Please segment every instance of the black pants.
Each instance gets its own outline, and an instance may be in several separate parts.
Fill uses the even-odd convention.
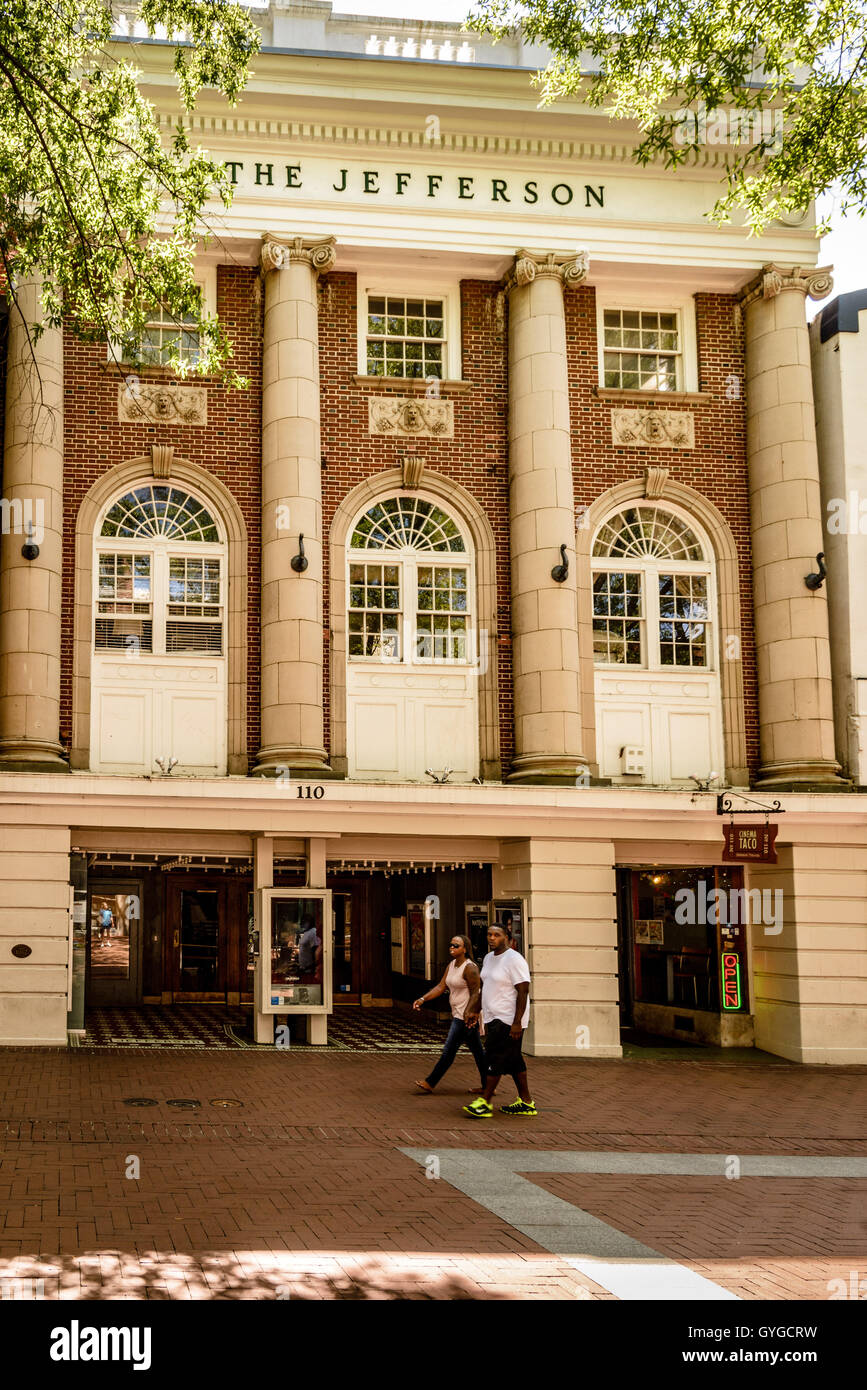
[[[485,1055],[477,1026],[469,1029],[461,1019],[453,1018],[440,1058],[426,1080],[431,1087],[436,1086],[453,1062],[462,1043],[466,1045],[471,1052],[478,1068],[481,1085],[484,1086],[487,1078]]]

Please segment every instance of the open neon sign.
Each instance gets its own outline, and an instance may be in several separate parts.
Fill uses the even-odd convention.
[[[724,1010],[738,1010],[742,1004],[739,955],[735,952],[723,950],[721,960],[723,1006]]]

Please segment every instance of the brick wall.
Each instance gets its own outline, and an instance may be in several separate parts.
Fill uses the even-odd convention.
[[[498,325],[496,307],[498,286],[490,282],[464,281],[461,285],[463,379],[473,385],[470,393],[454,395],[455,433],[451,440],[393,438],[368,433],[368,396],[382,393],[381,388],[355,384],[353,377],[358,373],[356,276],[345,272],[331,274],[323,282],[320,322],[320,364],[322,391],[323,533],[327,537],[337,507],[349,491],[373,473],[400,466],[404,455],[424,457],[427,467],[449,477],[469,491],[487,516],[497,540],[498,612],[501,758],[505,775],[513,753],[510,588],[508,525],[507,402],[506,343],[502,318]],[[325,619],[326,639],[329,626],[327,556],[326,552]],[[324,645],[326,667],[325,700],[330,689],[328,640]],[[326,747],[330,747],[329,708],[326,702]]]
[[[405,454],[421,455],[430,467],[466,488],[486,513],[497,538],[501,758],[505,776],[513,753],[510,588],[508,537],[507,351],[505,307],[494,283],[468,280],[461,283],[463,378],[473,389],[454,396],[455,432],[453,440],[409,440],[368,434],[367,398],[381,389],[358,383],[356,277],[342,271],[323,278],[320,320],[324,534],[326,538],[338,505],[352,488],[374,473],[399,466]],[[62,660],[61,737],[68,742],[71,731],[72,627],[75,521],[83,496],[101,472],[162,442],[209,470],[229,488],[243,512],[249,535],[248,750],[252,761],[259,744],[259,640],[261,327],[255,270],[221,266],[218,275],[218,310],[234,343],[236,368],[251,379],[250,390],[242,393],[209,382],[208,427],[122,425],[117,422],[117,374],[107,368],[103,349],[66,337],[66,420],[64,632]],[[611,443],[610,402],[598,399],[595,294],[586,286],[566,293],[567,347],[570,359],[571,411],[576,506],[587,505],[613,484],[640,475],[647,464],[663,464],[674,479],[698,490],[719,508],[733,530],[741,558],[742,639],[748,756],[752,772],[759,761],[743,388],[743,345],[732,296],[696,295],[700,390],[712,400],[671,407],[693,411],[696,424],[695,450],[615,448]],[[330,749],[328,555],[325,551],[324,663],[325,746]]]
[[[646,465],[667,466],[671,479],[691,487],[713,502],[730,525],[739,551],[741,581],[741,656],[743,667],[747,753],[751,777],[756,773],[759,757],[756,670],[754,640],[748,475],[746,463],[743,335],[735,313],[736,297],[705,293],[695,295],[700,391],[711,394],[711,401],[670,405],[670,409],[691,411],[695,420],[695,449],[683,450],[667,448],[619,448],[612,445],[610,417],[613,399],[599,400],[594,390],[598,383],[595,289],[581,287],[566,293],[567,349],[570,361],[572,446],[576,506],[590,505],[599,495],[616,484],[642,475]],[[622,402],[626,406],[642,404],[640,393]]]
[[[82,499],[99,475],[124,460],[148,453],[153,444],[172,445],[176,453],[208,470],[229,489],[243,514],[249,541],[248,686],[247,726],[249,755],[252,761],[259,747],[259,627],[261,486],[261,316],[254,269],[220,266],[217,281],[217,311],[233,343],[235,369],[250,380],[249,390],[234,390],[206,379],[194,378],[195,383],[208,385],[208,423],[206,427],[169,425],[119,424],[117,407],[119,376],[107,363],[105,347],[82,343],[65,334],[65,454],[63,632],[61,679],[61,737],[68,745],[71,735],[74,552],[76,522]]]

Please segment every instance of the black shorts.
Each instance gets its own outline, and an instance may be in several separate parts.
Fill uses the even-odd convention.
[[[511,1025],[498,1019],[485,1024],[485,1055],[489,1075],[508,1075],[515,1076],[527,1070],[522,1054],[521,1045],[523,1030],[518,1038],[511,1038]]]

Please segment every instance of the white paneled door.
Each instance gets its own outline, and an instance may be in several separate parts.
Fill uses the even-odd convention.
[[[366,510],[353,527],[347,561],[347,746],[350,777],[365,780],[426,781],[427,768],[442,776],[448,768],[451,781],[469,781],[478,774],[478,647],[473,605],[474,571],[471,547],[456,523],[434,501],[416,495],[386,500]]]

